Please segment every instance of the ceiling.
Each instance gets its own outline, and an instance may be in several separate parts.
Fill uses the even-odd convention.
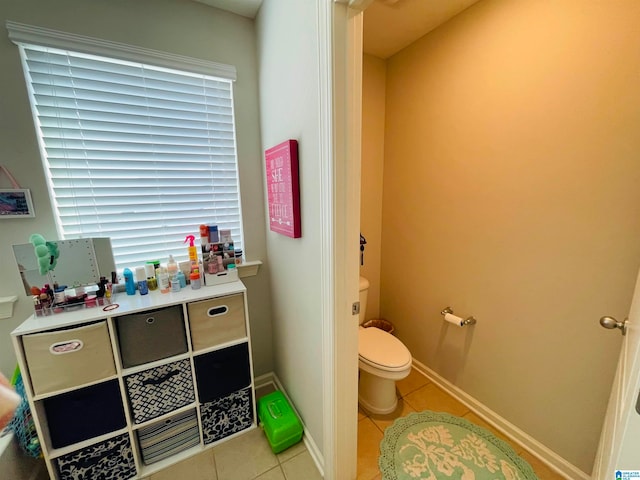
[[[365,53],[384,59],[389,57],[398,52],[479,0],[376,0],[364,11],[364,42],[363,49]],[[254,19],[263,0],[194,0],[201,3],[235,13],[250,18]]]
[[[363,49],[365,53],[384,59],[388,58],[417,40],[479,0],[375,0],[364,12],[364,44]]]
[[[193,0],[216,8],[217,8],[232,12],[233,13],[250,18],[255,18],[258,10],[263,0]]]

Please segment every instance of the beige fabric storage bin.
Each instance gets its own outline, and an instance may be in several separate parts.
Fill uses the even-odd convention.
[[[193,347],[194,351],[205,349],[222,343],[246,337],[247,333],[245,324],[244,301],[242,293],[228,296],[196,302],[188,304],[188,313]]]
[[[34,394],[39,395],[73,387],[104,379],[116,374],[115,364],[106,321],[79,327],[34,334],[24,335],[22,339]]]

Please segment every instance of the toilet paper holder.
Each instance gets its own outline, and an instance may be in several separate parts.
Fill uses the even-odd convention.
[[[470,316],[465,319],[460,318],[460,326],[473,325],[477,323],[477,320],[472,316]],[[448,315],[446,314],[453,315],[454,313],[452,309],[452,308],[448,306],[440,312],[442,316]]]

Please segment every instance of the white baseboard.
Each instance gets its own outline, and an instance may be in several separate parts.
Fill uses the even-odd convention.
[[[254,378],[254,386],[256,390],[264,386],[273,385],[276,390],[280,390],[285,396],[300,419],[303,427],[303,441],[313,460],[321,476],[324,478],[324,457],[313,438],[309,433],[299,413],[287,393],[284,387],[277,376],[272,372]]]
[[[266,386],[271,385],[276,386],[275,376],[273,372],[268,372],[270,373],[264,374],[254,378],[254,386],[256,390]]]
[[[417,360],[413,359],[413,366],[416,370],[454,398],[462,403],[484,420],[503,433],[544,463],[551,469],[570,480],[590,480],[591,476],[582,471],[536,440],[463,391]]]

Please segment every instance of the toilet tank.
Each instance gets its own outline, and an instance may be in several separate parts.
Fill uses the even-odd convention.
[[[360,276],[359,285],[359,300],[360,304],[359,323],[360,325],[364,323],[365,319],[366,310],[368,293],[369,285],[369,281],[364,277]]]

